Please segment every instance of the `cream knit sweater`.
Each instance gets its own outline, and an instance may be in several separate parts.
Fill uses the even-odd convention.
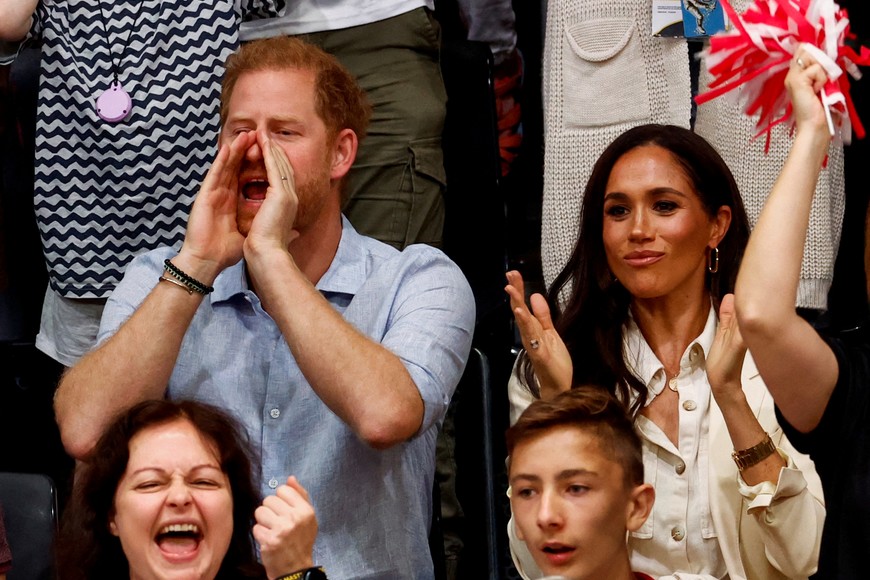
[[[582,193],[596,159],[613,139],[629,128],[646,123],[664,123],[689,127],[691,102],[687,44],[683,39],[659,38],[651,36],[652,0],[549,0],[544,56],[545,167],[542,218],[542,263],[545,282],[549,286],[569,258],[577,238]],[[745,117],[736,105],[719,99],[699,108],[696,130],[715,146],[734,173],[753,225],[791,146],[786,129],[776,129],[769,155],[763,155],[764,139],[749,142],[754,132],[754,121]],[[843,161],[841,148],[832,148],[827,170],[821,175],[813,208],[797,305],[824,310],[838,246],[844,206]],[[748,0],[733,1],[738,10],[745,9]]]

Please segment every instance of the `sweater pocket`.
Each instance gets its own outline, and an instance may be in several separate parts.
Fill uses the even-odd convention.
[[[649,95],[641,43],[634,20],[626,18],[598,18],[566,25],[563,52],[563,83],[564,123],[566,127],[599,127],[617,124],[648,121],[651,115]]]

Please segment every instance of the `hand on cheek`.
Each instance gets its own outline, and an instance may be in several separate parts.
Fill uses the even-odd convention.
[[[282,148],[272,142],[264,133],[257,131],[257,142],[262,152],[269,183],[265,198],[253,221],[245,246],[246,258],[249,251],[276,250],[287,251],[290,244],[299,234],[293,229],[298,205],[293,168]]]
[[[192,208],[181,253],[186,261],[192,261],[186,267],[196,270],[188,273],[209,283],[224,268],[235,263],[241,258],[244,239],[238,230],[237,209],[239,194],[239,173],[246,151],[255,142],[252,134],[242,133],[230,143],[222,145],[216,158],[205,178]],[[197,263],[210,263],[216,271],[204,273],[197,268]]]

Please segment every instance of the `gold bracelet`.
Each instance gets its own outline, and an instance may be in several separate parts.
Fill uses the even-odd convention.
[[[732,456],[740,472],[759,463],[774,453],[776,448],[769,434],[765,432],[765,438],[759,443],[749,448],[733,452]]]
[[[171,277],[167,277],[165,273],[159,277],[158,282],[164,281],[165,282],[169,282],[185,290],[189,295],[193,295],[193,290],[183,283],[176,279]]]

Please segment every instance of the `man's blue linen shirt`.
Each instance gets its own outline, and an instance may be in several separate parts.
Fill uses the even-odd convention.
[[[201,304],[185,336],[168,389],[169,398],[193,399],[217,405],[238,417],[262,454],[261,489],[267,496],[292,473],[309,491],[320,524],[314,562],[325,566],[331,579],[361,579],[398,580],[434,578],[428,543],[436,434],[469,354],[474,322],[474,299],[462,272],[439,250],[419,244],[400,251],[357,233],[344,218],[342,236],[334,261],[316,287],[344,318],[361,332],[400,357],[419,390],[426,409],[422,425],[414,438],[383,451],[370,448],[318,398],[303,376],[279,330],[247,283],[243,261],[221,273],[214,283],[215,290]],[[175,250],[162,248],[135,258],[108,303],[102,320],[99,341],[105,341],[130,316],[155,285],[163,269],[163,260],[175,256]]]

